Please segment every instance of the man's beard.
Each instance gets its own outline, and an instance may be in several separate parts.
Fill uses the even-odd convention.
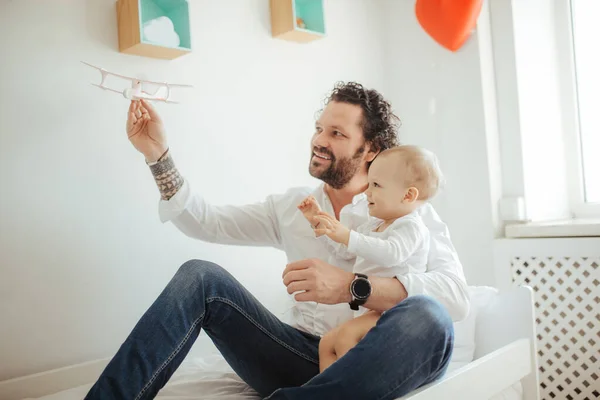
[[[311,161],[309,165],[309,173],[314,177],[321,180],[332,187],[334,189],[342,189],[353,178],[361,166],[361,157],[366,147],[363,144],[355,153],[352,157],[346,157],[337,159],[331,152],[324,148],[314,148],[313,150],[319,153],[327,156],[331,159],[329,167],[325,170],[321,172],[312,169],[315,167],[319,166],[312,161],[313,153],[311,153]]]

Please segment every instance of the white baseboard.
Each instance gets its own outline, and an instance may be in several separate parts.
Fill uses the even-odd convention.
[[[0,382],[0,399],[5,400],[19,400],[27,398],[35,398],[59,392],[71,388],[93,382],[96,380],[110,360],[110,358],[106,358],[73,365],[44,372],[7,380]]]

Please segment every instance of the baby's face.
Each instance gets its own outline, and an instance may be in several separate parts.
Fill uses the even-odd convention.
[[[371,216],[385,220],[396,219],[408,214],[414,209],[413,204],[407,204],[403,201],[409,189],[404,187],[402,183],[403,179],[400,173],[399,158],[396,156],[385,156],[383,157],[377,157],[373,162],[368,173],[368,187],[366,193],[369,204],[369,212]]]

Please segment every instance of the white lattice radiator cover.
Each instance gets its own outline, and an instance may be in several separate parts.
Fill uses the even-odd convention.
[[[600,257],[512,257],[511,262],[512,280],[514,284],[531,286],[535,292],[536,322],[540,377],[540,393],[543,400],[555,399],[560,400],[596,399],[600,397]]]

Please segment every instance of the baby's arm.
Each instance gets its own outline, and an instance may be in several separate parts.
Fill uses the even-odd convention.
[[[327,237],[324,233],[318,229],[320,226],[320,221],[315,219],[315,216],[320,214],[329,216],[330,215],[322,211],[314,196],[310,195],[303,200],[298,206],[299,209],[310,224],[313,229],[318,240],[323,241],[330,251],[336,255],[336,257],[346,260],[350,260],[356,257],[356,255],[348,251],[347,247],[343,246]]]
[[[330,250],[338,258],[346,260],[351,260],[356,258],[356,253],[349,251],[346,243],[349,238],[350,230],[332,216],[322,211],[321,211],[313,218],[314,224],[314,231],[319,241],[323,241]],[[322,222],[326,220],[326,224]],[[335,228],[331,228],[332,225]]]
[[[334,241],[341,243],[347,246],[349,252],[362,257],[375,264],[385,266],[397,265],[403,262],[422,246],[425,239],[427,229],[423,223],[415,219],[407,219],[387,229],[393,229],[387,238],[383,239],[370,236],[347,228],[340,223],[336,219],[325,213],[320,212],[313,218],[320,223],[314,231],[321,234],[325,234]]]
[[[316,234],[318,240],[324,243],[324,244],[331,253],[335,255],[336,258],[348,261],[352,260],[356,258],[356,254],[348,250],[347,246],[338,243],[331,239],[327,236],[323,234]]]
[[[312,218],[315,223],[314,231],[319,236],[324,234],[334,241],[343,244],[347,246],[350,238],[350,230],[342,224],[334,217],[322,211]]]
[[[397,265],[404,262],[424,244],[427,228],[417,220],[409,219],[394,226],[388,237],[384,239],[373,237],[353,231],[351,233],[348,245],[349,250],[377,265],[388,266]]]
[[[304,216],[312,227],[314,224],[313,217],[319,213],[321,209],[319,205],[314,196],[310,195],[304,199],[297,207],[303,214]]]

